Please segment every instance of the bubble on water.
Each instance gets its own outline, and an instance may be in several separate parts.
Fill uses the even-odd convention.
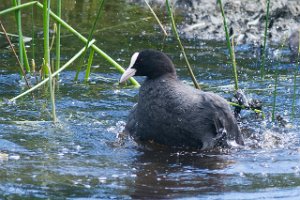
[[[244,172],[240,172],[239,175],[241,177],[245,177],[245,176]]]
[[[77,152],[81,150],[83,148],[79,145],[75,145],[77,146],[75,148]]]
[[[64,157],[65,154],[63,153],[58,153],[57,155],[60,157]]]
[[[107,179],[107,177],[99,177],[98,179],[100,183],[106,183]]]
[[[130,176],[134,178],[138,177],[137,176],[136,174],[131,174]]]
[[[119,175],[117,174],[113,174],[112,177],[115,178],[119,178]]]
[[[14,160],[19,160],[20,158],[20,156],[18,155],[11,155],[10,154],[9,159]]]
[[[107,130],[109,132],[115,133],[117,135],[122,132],[126,124],[126,122],[122,121],[118,121],[115,126],[108,127]]]

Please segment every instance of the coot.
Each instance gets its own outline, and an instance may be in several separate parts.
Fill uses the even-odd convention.
[[[244,144],[240,130],[229,106],[225,99],[214,93],[201,91],[182,83],[177,77],[174,65],[168,56],[160,51],[152,50],[142,50],[144,51],[134,53],[129,66],[121,77],[120,83],[124,82],[132,76],[146,76],[146,79],[140,88],[138,102],[129,115],[127,123],[124,132],[130,134],[137,141],[143,143],[151,142],[174,147],[182,147],[202,149],[211,149],[219,146],[224,147],[228,147],[231,141],[241,145]]]

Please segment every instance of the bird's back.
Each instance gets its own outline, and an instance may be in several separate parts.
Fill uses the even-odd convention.
[[[139,141],[152,141],[171,146],[185,146],[205,149],[220,145],[226,145],[226,139],[235,140],[242,145],[242,139],[240,131],[228,105],[224,99],[216,94],[200,91],[184,84],[173,77],[164,76],[154,80],[146,80],[140,89],[139,99],[138,104],[134,112],[136,124],[134,135]]]

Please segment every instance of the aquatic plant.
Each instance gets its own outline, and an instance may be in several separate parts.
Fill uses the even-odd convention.
[[[234,41],[234,37],[232,37],[232,44],[231,46],[230,37],[227,24],[225,15],[223,5],[221,0],[217,0],[217,2],[219,5],[221,12],[221,16],[222,14],[224,28],[227,45],[227,47],[229,51],[230,57],[232,61],[232,68],[234,80],[234,88],[236,92],[239,89],[238,84],[238,79],[237,68],[236,64],[235,55],[233,47]]]
[[[87,42],[88,44],[88,39],[86,38],[67,23],[50,10],[49,11],[50,17],[51,17],[58,23],[63,27],[73,34],[80,40],[86,44]],[[43,4],[42,4],[37,1],[30,1],[32,2],[25,3],[0,11],[0,16],[2,16],[14,11],[18,10],[32,6],[37,6],[37,8],[44,9]],[[91,47],[93,48],[95,52],[101,56],[106,60],[120,72],[123,73],[125,70],[113,59],[107,54],[99,48],[94,44]],[[139,83],[133,78],[130,79],[130,80],[132,84],[138,87],[139,85]]]
[[[52,75],[50,61],[50,56],[49,37],[50,15],[49,13],[51,0],[44,0],[43,3],[43,23],[44,43],[44,50],[43,69],[44,75],[47,75],[49,78],[49,84],[50,96],[52,108],[52,117],[54,122],[58,121],[57,120],[56,114],[55,97],[55,88],[53,87],[54,83],[54,78],[53,80]]]
[[[22,30],[21,12],[21,10],[16,10],[15,13],[19,38],[19,59],[22,67],[23,69],[25,65],[25,68],[26,72],[30,72],[30,68],[27,55],[26,52],[23,35]],[[14,6],[17,6],[21,4],[21,0],[14,0],[12,1]]]
[[[26,73],[22,65],[21,61],[20,61],[18,56],[14,48],[14,47],[9,38],[5,28],[4,27],[1,20],[0,21],[0,25],[3,31],[7,41],[8,41],[10,47],[13,52],[14,56],[15,56],[18,63],[19,69],[21,74],[25,81],[27,87],[30,88],[30,85],[28,79],[27,81]]]
[[[95,51],[93,50],[95,49],[91,49],[90,52],[88,59],[88,60],[86,71],[84,80],[86,84],[87,83],[89,78],[91,68],[94,56]],[[87,50],[87,47],[86,48]]]
[[[261,58],[260,73],[261,71],[261,78],[264,79],[265,68],[266,52],[267,41],[268,27],[269,14],[270,0],[266,0],[267,6],[265,21],[265,25],[263,41],[263,46]]]
[[[44,56],[43,67],[43,71],[44,75],[47,75],[52,72],[49,72],[50,66],[50,56],[49,39],[49,26],[50,20],[49,16],[50,6],[51,0],[44,0],[43,3],[43,24],[44,48]]]
[[[11,102],[15,102],[18,99],[37,89],[48,82],[50,78],[49,78],[51,75],[51,78],[55,77],[56,76],[61,72],[71,65],[71,64],[83,54],[85,50],[85,47],[79,51],[70,59],[62,66],[61,66],[59,70],[58,70],[53,73],[48,77],[43,80],[31,88],[22,93],[17,96],[8,100]],[[92,46],[95,41],[96,40],[91,40],[88,46],[89,49]]]
[[[166,36],[168,36],[167,31],[166,31],[158,17],[150,5],[147,0],[144,0],[144,1],[148,7],[154,17],[159,25],[164,34],[164,36],[168,37]]]
[[[104,6],[104,2],[106,1],[102,0],[101,0],[100,5],[98,10],[97,15],[95,19],[92,27],[89,33],[86,45],[86,49],[83,55],[80,65],[78,65],[76,73],[74,80],[75,81],[79,80],[78,79],[79,74],[80,70],[84,63],[84,59],[86,54],[87,48],[88,43],[90,42],[93,36],[94,31],[97,23],[100,17],[100,15],[102,12]],[[90,75],[88,74],[90,73],[86,73],[86,76]],[[94,58],[90,56],[89,58],[93,59],[91,58]],[[90,71],[90,69],[86,70],[89,71]],[[85,78],[88,79],[88,77]],[[87,81],[86,79],[85,81]]]
[[[55,47],[56,57],[55,70],[57,71],[60,67],[60,56],[61,50],[60,52],[61,48],[60,49],[61,41],[61,24],[59,23],[57,23],[56,28],[55,35],[56,33],[56,43]],[[57,0],[56,4],[57,6],[57,15],[60,19],[61,17],[61,0]]]
[[[2,16],[12,12],[16,12],[16,16],[18,28],[19,39],[19,57],[16,55],[15,53],[17,59],[20,66],[21,70],[20,70],[25,79],[26,83],[30,89],[15,97],[9,101],[14,101],[19,98],[33,91],[47,82],[49,83],[50,96],[51,100],[52,108],[52,113],[53,121],[57,121],[55,109],[55,81],[54,76],[56,76],[63,70],[67,67],[76,59],[81,55],[86,52],[88,48],[92,48],[88,61],[88,66],[85,77],[86,82],[90,73],[90,68],[92,63],[93,57],[94,52],[99,54],[117,69],[118,71],[123,72],[125,71],[121,66],[108,55],[95,45],[93,44],[95,40],[92,40],[92,34],[94,30],[96,22],[98,19],[100,14],[103,7],[104,0],[101,3],[96,21],[94,23],[93,27],[90,32],[88,39],[83,36],[64,21],[60,18],[61,12],[61,4],[60,0],[57,0],[58,5],[57,10],[57,15],[50,10],[50,6],[51,0],[44,0],[42,4],[37,1],[32,1],[27,3],[21,4],[21,1],[13,0],[14,6],[10,8],[0,11],[0,16]],[[43,22],[44,44],[44,56],[43,60],[42,69],[44,76],[44,80],[34,86],[35,87],[30,88],[28,82],[26,78],[26,73],[30,72],[30,68],[28,62],[28,58],[27,56],[22,34],[20,13],[22,9],[30,6],[36,6],[38,8],[43,10]],[[62,26],[79,38],[79,40],[83,41],[85,45],[85,48],[81,50],[71,59],[64,65],[60,68],[60,27]],[[55,71],[51,66],[50,50],[49,37],[49,28],[50,16],[57,22],[56,29],[56,58]],[[130,80],[134,86],[139,86],[139,83],[132,78]],[[35,61],[33,58],[32,63],[32,68],[35,72]],[[32,26],[34,26],[34,18],[32,13]],[[26,67],[26,72],[24,69],[24,62]],[[23,59],[19,61],[18,57]],[[33,57],[34,59],[34,52]]]
[[[171,21],[172,27],[173,32],[177,40],[182,53],[184,58],[187,65],[188,70],[194,84],[195,88],[200,89],[200,87],[194,75],[193,71],[189,62],[187,56],[185,52],[185,50],[182,44],[177,30],[176,25],[172,11],[171,7],[168,0],[166,0],[166,4],[169,16]]]
[[[32,25],[31,32],[31,39],[32,37],[31,44],[32,60],[31,59],[32,63],[32,66],[31,66],[34,71],[31,72],[34,73],[35,71],[35,65],[33,67],[33,63],[35,64],[35,44],[36,46],[35,41],[35,21],[34,8],[32,5],[31,9],[32,7],[31,12],[31,27]]]

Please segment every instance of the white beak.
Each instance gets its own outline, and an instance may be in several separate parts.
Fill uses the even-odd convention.
[[[123,83],[133,76],[135,75],[136,71],[137,70],[131,67],[130,67],[128,68],[127,68],[121,77],[119,81],[119,83]]]
[[[136,61],[139,54],[137,51],[136,54],[135,52],[131,58],[130,64],[128,68],[125,71],[121,77],[119,81],[119,83],[123,83],[133,76],[135,75],[136,71],[136,69],[132,68],[134,65]]]

